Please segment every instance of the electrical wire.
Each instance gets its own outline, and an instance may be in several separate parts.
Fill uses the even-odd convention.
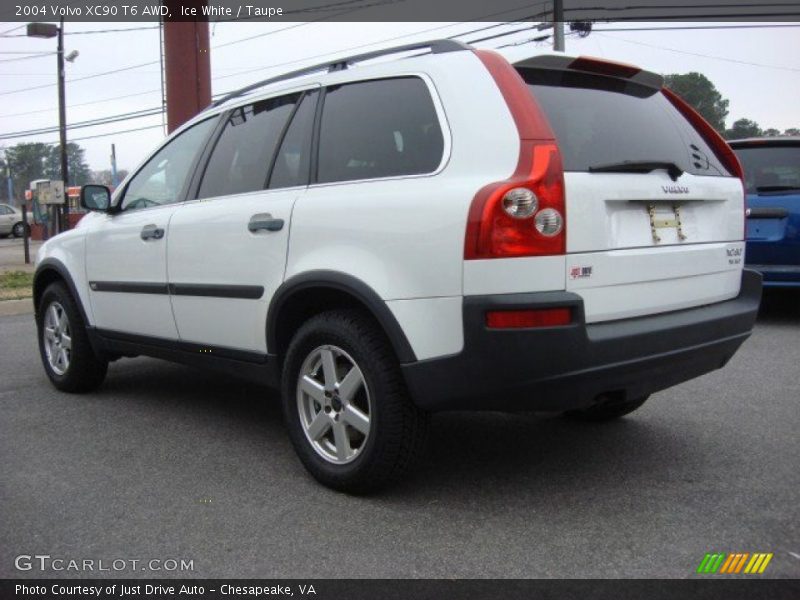
[[[737,64],[796,72],[800,72],[800,68],[796,68],[769,64],[746,61],[725,57],[694,52],[632,40],[609,35],[604,35],[603,33],[593,32],[596,34],[606,38],[646,47],[663,50],[696,57],[718,60]]]
[[[18,61],[34,59],[44,58],[48,56],[52,56],[56,54],[56,52],[48,52],[46,53],[42,53],[34,55],[19,57],[4,59],[0,59],[0,63],[14,62]]]

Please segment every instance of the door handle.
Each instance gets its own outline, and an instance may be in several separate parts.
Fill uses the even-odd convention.
[[[264,230],[272,232],[280,231],[284,225],[284,219],[274,218],[268,213],[260,213],[252,216],[248,224],[248,230],[251,232],[255,232],[260,230]]]
[[[141,239],[145,241],[152,239],[155,240],[161,240],[164,236],[164,229],[158,227],[154,224],[150,224],[143,227],[140,234]]]

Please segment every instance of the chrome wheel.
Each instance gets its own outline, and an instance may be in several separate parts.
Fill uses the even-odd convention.
[[[364,448],[369,437],[371,426],[371,401],[369,391],[362,373],[355,361],[347,352],[333,345],[324,345],[316,348],[307,356],[300,369],[297,385],[297,404],[301,425],[306,437],[316,452],[327,461],[334,464],[345,464],[354,460]]]
[[[72,345],[71,331],[68,317],[62,305],[57,302],[53,302],[47,307],[44,317],[42,332],[44,349],[48,363],[53,372],[60,376],[65,374],[69,367],[71,357]]]

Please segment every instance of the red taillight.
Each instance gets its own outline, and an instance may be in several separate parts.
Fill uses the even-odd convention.
[[[506,329],[561,326],[571,324],[571,310],[567,308],[552,308],[550,309],[508,310],[487,311],[486,316],[486,324],[488,328],[497,329]]]
[[[665,96],[690,123],[706,141],[722,164],[734,175],[741,180],[743,199],[746,199],[744,174],[742,166],[735,153],[720,134],[689,104],[669,88],[663,87],[662,91]],[[743,200],[744,209],[742,238],[746,237],[746,201]]]
[[[535,142],[521,139],[522,155],[529,165],[529,172],[523,177],[516,176],[504,182],[494,183],[482,188],[473,199],[468,219],[465,246],[465,259],[480,259],[563,254],[565,250],[564,197],[563,171],[559,152],[555,142]],[[521,219],[512,217],[503,207],[503,199],[506,193],[515,188],[526,188],[535,194],[538,204],[537,212],[527,218]],[[538,230],[536,219],[545,209],[553,209],[561,215],[562,224],[557,235],[545,235]]]
[[[480,50],[475,52],[493,77],[506,102],[519,132],[520,153],[516,170],[509,179],[484,186],[475,196],[470,208],[465,239],[465,260],[564,254],[566,247],[566,234],[563,166],[555,137],[543,112],[518,73],[508,62],[495,52]],[[527,189],[535,195],[536,208],[521,217],[504,207],[504,195],[515,189],[519,192]]]

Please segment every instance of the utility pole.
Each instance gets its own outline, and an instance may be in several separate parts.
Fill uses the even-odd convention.
[[[563,0],[554,0],[553,7],[553,24],[554,28],[553,47],[555,51],[565,51],[564,17]]]
[[[180,15],[184,6],[193,6],[199,15],[192,21],[181,21],[165,19],[163,23],[164,41],[164,55],[166,90],[168,131],[171,132],[207,107],[211,102],[210,57],[209,50],[209,31],[207,17],[200,16],[202,6],[206,5],[207,0],[163,0],[164,5],[169,6],[173,15]]]
[[[118,183],[117,176],[117,168],[115,148],[115,144],[111,143],[111,180],[112,186],[116,187]]]
[[[64,50],[63,40],[64,20],[62,16],[58,30],[57,65],[58,63],[58,86],[59,120],[60,156],[61,168],[61,178],[64,184],[65,192],[68,186],[68,164],[66,122],[65,79]],[[63,231],[68,230],[69,199],[65,197],[62,207],[61,218],[58,230]]]

